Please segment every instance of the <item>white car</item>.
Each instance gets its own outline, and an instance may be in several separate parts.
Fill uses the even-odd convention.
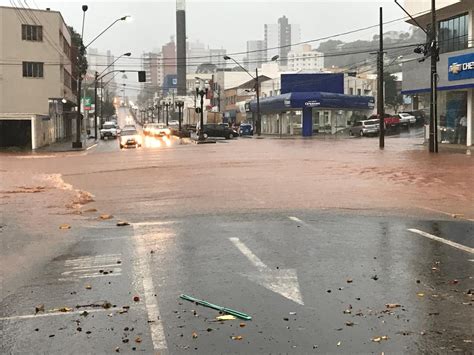
[[[113,122],[105,122],[103,125],[103,127],[100,131],[100,137],[101,139],[110,138],[116,139],[118,135],[118,130],[116,124]]]
[[[416,123],[416,117],[407,113],[399,113],[398,115],[400,119],[400,124],[403,125],[412,125]]]
[[[151,124],[146,124],[143,128],[143,132],[145,136],[157,137],[157,138],[166,136],[166,137],[170,138],[171,132],[170,130],[165,124],[161,123],[149,123]]]

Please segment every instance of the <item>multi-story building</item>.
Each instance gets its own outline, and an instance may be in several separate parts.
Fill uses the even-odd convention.
[[[287,58],[292,46],[301,41],[301,35],[300,26],[295,24],[289,24],[288,17],[284,16],[279,18],[277,24],[264,24],[264,35],[265,47],[267,50],[266,59],[269,60],[276,55],[280,56],[279,64],[285,68],[287,65]]]
[[[156,53],[150,52],[143,54],[143,59],[142,61],[143,69],[146,73],[146,80],[145,87],[149,89],[153,89],[160,92],[163,85],[163,58],[161,53]]]
[[[265,41],[261,40],[254,40],[250,41],[247,41],[247,53],[245,58],[244,63],[247,69],[252,72],[257,68],[260,68],[266,60]]]
[[[71,33],[60,12],[48,10],[35,10],[27,8],[0,7],[0,62],[9,64],[0,65],[0,146],[22,146],[34,149],[74,135],[75,115],[72,109],[76,102],[76,81],[73,75],[76,71],[71,60],[71,52],[76,48],[72,46]]]
[[[294,47],[292,51],[287,54],[288,58],[287,65],[289,71],[308,70],[317,71],[322,71],[324,68],[324,54],[316,51],[312,49],[310,45],[305,44],[298,46]]]
[[[437,2],[436,13],[440,56],[437,64],[438,80],[438,99],[437,103],[438,141],[443,144],[453,143],[471,146],[473,142],[474,130],[474,15],[473,0],[443,0]],[[428,114],[430,110],[430,58],[423,62],[413,61],[403,63],[403,94],[411,96],[413,100],[413,110],[424,109]],[[411,14],[424,14],[415,16],[416,21],[425,29],[430,25],[431,19],[430,11],[431,1],[405,0],[405,6]]]
[[[162,71],[164,80],[168,75],[177,75],[176,46],[174,39],[175,38],[171,38],[170,42],[162,46],[162,53],[163,67]]]

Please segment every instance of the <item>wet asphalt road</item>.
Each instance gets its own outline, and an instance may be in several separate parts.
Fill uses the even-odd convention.
[[[11,194],[2,204],[29,216],[27,227],[9,210],[2,221],[2,254],[14,263],[15,255],[22,256],[20,265],[8,269],[0,303],[1,353],[168,353],[304,354],[309,353],[469,353],[472,348],[472,310],[474,227],[470,214],[451,215],[469,210],[471,181],[458,176],[454,170],[446,177],[429,163],[412,162],[423,169],[419,174],[396,167],[409,164],[407,159],[396,160],[403,148],[389,156],[390,164],[375,155],[364,154],[367,166],[337,165],[325,157],[305,155],[313,147],[304,143],[298,147],[302,161],[280,165],[278,145],[261,141],[278,151],[263,152],[257,169],[246,149],[254,149],[254,140],[223,141],[203,148],[174,139],[167,146],[118,151],[118,141],[104,141],[83,155],[40,159],[5,159],[3,166],[12,174],[20,170],[25,175],[61,173],[64,182],[73,185],[73,191],[61,186],[63,197],[77,189],[93,193],[95,201],[62,211],[62,201],[53,188],[30,196],[33,206],[27,206],[28,196]],[[183,293],[250,314],[253,319],[215,322],[219,312],[179,299]],[[29,261],[25,243],[42,238],[34,247],[40,255]],[[382,201],[370,192],[381,186],[392,190]],[[316,174],[304,167],[312,164],[329,172]],[[413,229],[444,239],[442,243],[409,230]],[[436,209],[414,208],[413,204],[429,207],[429,201],[437,201]],[[59,221],[71,224],[71,229],[58,231]],[[347,189],[337,178],[352,179]],[[308,192],[303,177],[318,191]],[[454,164],[465,164],[456,155],[449,160]],[[437,191],[427,195],[426,182]],[[114,215],[111,219],[100,220],[101,213]],[[131,223],[127,226],[115,226],[120,219]],[[330,142],[315,143],[323,151]],[[233,163],[233,154],[247,158]],[[204,166],[200,167],[194,159],[198,154]],[[44,305],[44,311],[35,312],[35,306]],[[452,246],[449,242],[459,243],[465,250]],[[334,180],[340,188],[330,191]],[[53,209],[36,208],[54,204]],[[254,184],[264,178],[267,184]],[[433,183],[433,175],[442,182]],[[445,202],[457,196],[455,203]],[[417,160],[417,152],[409,157]]]

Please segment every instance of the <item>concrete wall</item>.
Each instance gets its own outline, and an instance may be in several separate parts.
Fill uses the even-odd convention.
[[[75,101],[72,91],[64,85],[63,68],[72,73],[71,61],[64,51],[62,41],[59,34],[60,30],[70,45],[71,41],[70,35],[59,12],[20,9],[18,10],[26,20],[26,24],[43,26],[43,42],[26,41],[22,40],[22,24],[25,23],[11,7],[0,7],[0,60],[14,64],[0,66],[0,112],[7,113],[30,112],[40,114],[48,114],[48,98],[66,98],[71,101]],[[53,63],[55,65],[44,65],[44,78],[24,78],[22,72],[22,61]]]

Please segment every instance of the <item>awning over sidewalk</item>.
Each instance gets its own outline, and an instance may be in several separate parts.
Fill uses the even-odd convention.
[[[375,107],[375,99],[370,96],[359,96],[322,92],[293,92],[291,93],[265,98],[260,99],[260,109],[262,113],[269,112],[274,112],[285,111],[295,109],[311,108],[342,109],[349,109],[370,110]],[[252,100],[250,103],[250,108],[251,112],[257,112],[257,100]]]

